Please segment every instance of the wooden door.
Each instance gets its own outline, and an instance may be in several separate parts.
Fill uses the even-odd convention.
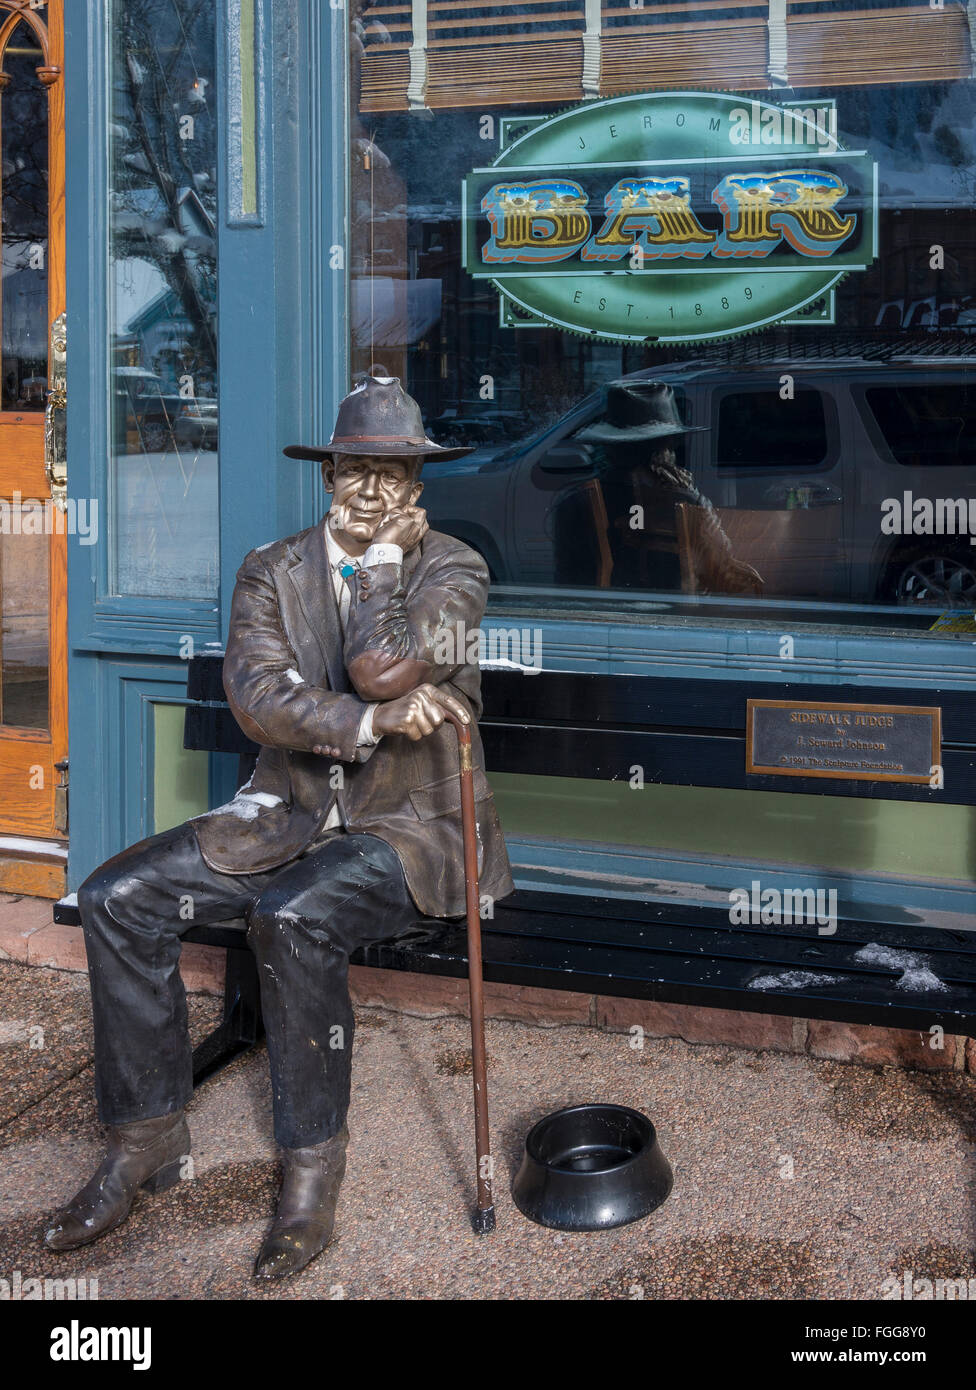
[[[66,571],[67,530],[72,523],[73,505],[65,510],[63,486],[52,489],[56,453],[63,452],[64,393],[63,388],[65,282],[64,278],[64,102],[62,0],[0,0],[0,204],[2,208],[2,278],[0,292],[0,677],[0,861],[8,861],[22,839],[53,841],[66,835],[65,797],[56,764],[67,756]],[[15,884],[0,872],[0,886],[30,887],[23,879]]]

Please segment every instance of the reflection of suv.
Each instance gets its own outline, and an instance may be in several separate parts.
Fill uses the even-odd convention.
[[[934,604],[942,608],[976,607],[976,551],[967,534],[885,534],[882,530],[883,502],[894,499],[910,516],[914,499],[957,499],[976,516],[976,372],[968,362],[904,360],[900,362],[784,361],[732,368],[690,364],[633,374],[671,382],[686,422],[708,429],[682,437],[678,458],[716,509],[737,557],[760,571],[764,596],[856,603]],[[424,502],[432,526],[458,536],[484,555],[497,582],[545,585],[560,583],[607,583],[584,573],[573,579],[555,553],[552,517],[560,499],[600,477],[607,463],[575,436],[604,412],[605,393],[595,391],[548,430],[501,451],[479,451],[460,463],[426,464]],[[597,507],[592,524],[612,537],[627,524],[617,517],[602,519]]]

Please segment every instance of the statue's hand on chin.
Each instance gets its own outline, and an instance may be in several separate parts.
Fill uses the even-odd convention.
[[[399,545],[405,553],[413,549],[429,529],[425,510],[417,506],[404,506],[393,509],[383,517],[372,538],[376,544],[386,543]]]

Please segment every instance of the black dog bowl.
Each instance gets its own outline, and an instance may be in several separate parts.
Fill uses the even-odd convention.
[[[540,1120],[527,1135],[524,1158],[511,1191],[517,1208],[531,1220],[546,1227],[570,1231],[606,1230],[639,1220],[661,1205],[670,1193],[673,1181],[671,1168],[659,1146],[653,1124],[639,1111],[612,1104],[587,1104],[563,1109]]]

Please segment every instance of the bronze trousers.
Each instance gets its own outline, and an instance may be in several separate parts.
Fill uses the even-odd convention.
[[[272,1082],[275,1138],[282,1147],[296,1148],[323,1142],[343,1128],[349,1101],[354,1020],[348,990],[348,955],[359,946],[393,938],[416,926],[420,914],[410,898],[397,851],[377,836],[337,831],[307,854],[269,872],[238,876],[215,872],[203,861],[192,825],[188,823],[134,845],[96,870],[77,892],[86,941],[94,1018],[96,1096],[102,1123],[116,1125],[167,1114],[184,1107],[192,1095],[192,1068],[185,993],[178,967],[182,935],[192,927],[243,917],[248,922],[248,941],[257,958]]]

